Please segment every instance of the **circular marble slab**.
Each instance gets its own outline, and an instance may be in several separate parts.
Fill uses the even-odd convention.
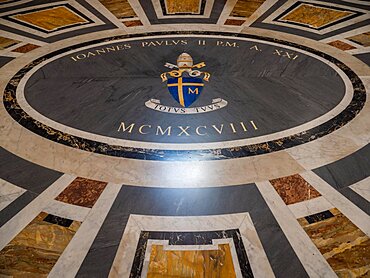
[[[189,151],[209,159],[228,158],[255,155],[279,150],[307,142],[323,136],[342,126],[354,117],[362,107],[366,97],[360,79],[345,65],[321,52],[288,42],[248,35],[230,36],[226,34],[156,34],[151,37],[122,37],[96,41],[57,51],[37,60],[19,72],[8,85],[5,97],[5,106],[17,104],[19,108],[16,113],[8,109],[13,118],[19,117],[19,112],[23,111],[21,123],[33,131],[54,141],[89,151],[132,158],[159,159],[185,159],[180,152]],[[209,80],[203,80],[203,90],[197,92],[195,87],[182,87],[184,95],[199,94],[197,100],[185,109],[169,92],[165,81],[161,80],[161,74],[175,70],[165,67],[166,63],[176,64],[177,57],[184,52],[190,53],[195,64],[203,63],[197,70],[211,74]],[[161,150],[160,157],[156,150]]]

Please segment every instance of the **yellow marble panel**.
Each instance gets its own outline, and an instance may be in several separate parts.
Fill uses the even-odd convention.
[[[76,14],[66,7],[56,7],[47,9],[28,13],[24,14],[19,14],[12,17],[19,20],[33,25],[48,31],[53,31],[63,27],[75,24],[85,23],[87,21]]]
[[[266,0],[238,0],[233,9],[230,15],[230,16],[237,17],[245,17],[247,18],[251,16],[265,1]]]
[[[78,229],[81,223],[74,220],[69,227],[65,227],[47,222],[42,220],[48,215],[45,213],[41,213],[16,236],[5,248],[0,251],[0,276],[6,275],[18,277],[46,277]]]
[[[165,0],[166,9],[168,14],[188,13],[193,14],[200,14],[200,6],[201,0],[181,0],[183,1],[175,0]]]
[[[207,277],[211,278],[222,277],[232,278],[236,276],[234,268],[229,244],[219,244],[217,250],[164,250],[163,245],[152,245],[152,250],[150,256],[149,268],[147,278],[177,277],[175,278],[185,277],[200,278]]]
[[[333,269],[339,277],[370,277],[370,239],[347,218],[336,209],[331,209],[330,211],[334,216],[311,224],[304,218],[297,219],[298,221]]]
[[[360,34],[347,38],[347,39],[352,41],[365,47],[366,47],[370,46],[370,32],[365,32],[367,33]]]
[[[14,45],[18,43],[20,42],[12,39],[11,39],[3,37],[0,37],[0,50],[2,50]]]
[[[303,24],[316,29],[353,14],[352,12],[348,11],[344,11],[334,10],[327,8],[306,4],[302,4],[280,19],[285,21]]]
[[[136,17],[136,14],[127,0],[99,0],[99,2],[105,6],[111,13],[119,19],[129,18],[134,17]]]

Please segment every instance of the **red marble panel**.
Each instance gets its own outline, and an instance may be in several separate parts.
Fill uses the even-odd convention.
[[[106,182],[102,182],[83,178],[76,178],[64,191],[57,196],[56,200],[75,205],[86,207],[92,207],[95,203],[105,188],[107,184]]]
[[[322,195],[318,192],[307,182],[299,175],[293,175],[276,179],[270,181],[273,186],[277,192],[283,200],[287,205],[296,203],[315,198]]]

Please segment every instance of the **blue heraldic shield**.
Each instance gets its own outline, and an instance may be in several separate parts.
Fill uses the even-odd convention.
[[[181,106],[185,107],[189,107],[193,102],[197,100],[201,93],[203,89],[204,84],[202,78],[190,77],[179,77],[177,78],[169,78],[167,82],[168,89],[173,97]]]

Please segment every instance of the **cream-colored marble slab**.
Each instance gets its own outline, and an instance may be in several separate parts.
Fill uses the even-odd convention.
[[[220,15],[217,22],[218,25],[223,25],[228,18],[238,0],[227,0],[224,6],[223,10]]]
[[[29,43],[42,46],[44,45],[48,45],[48,43],[35,39],[30,38],[28,37],[13,33],[3,30],[1,30],[1,32],[2,36],[6,36],[5,37],[20,41],[27,43]]]
[[[248,259],[250,263],[253,273],[255,277],[262,277],[266,278],[271,277],[275,277],[275,276],[266,255],[263,251],[264,250],[255,228],[252,220],[249,214],[247,214],[244,219],[244,220],[239,227],[240,234],[241,234],[244,246],[248,255]]]
[[[22,0],[18,1],[7,1],[4,3],[0,5],[0,8],[3,8],[1,9],[17,5],[25,4],[32,1],[33,0]],[[8,2],[10,3],[5,3]]]
[[[7,244],[10,241],[26,226],[47,206],[49,202],[59,195],[76,177],[69,175],[63,175],[52,184],[42,193],[0,228],[0,250],[2,250]]]
[[[287,206],[294,215],[296,219],[311,215],[334,208],[334,206],[330,203],[322,196],[316,198],[297,203],[289,205]]]
[[[325,38],[319,41],[326,43],[337,40],[341,40],[355,35],[364,33],[370,31],[370,26],[364,26],[359,28],[358,28],[345,32],[343,32],[339,34]]]
[[[241,27],[243,28],[247,28],[251,25],[260,17],[272,7],[278,0],[267,0],[249,17],[248,17]]]
[[[61,217],[78,221],[83,222],[87,216],[91,209],[86,207],[79,206],[70,204],[55,200],[53,200],[42,210],[45,212],[50,214],[57,215]]]
[[[12,52],[8,50],[9,51],[0,51],[0,56],[11,57],[16,58],[22,56],[22,53],[20,53]]]
[[[151,25],[151,24],[145,13],[145,12],[142,7],[139,1],[140,0],[128,0],[129,3],[132,8],[136,14],[139,18],[145,28]],[[131,27],[130,29],[131,31],[133,27]]]
[[[363,0],[343,0],[341,1],[351,3],[365,5],[369,6],[370,4],[370,3]]]
[[[365,199],[370,202],[370,177],[368,177],[356,183],[351,185],[350,188]]]
[[[6,207],[25,192],[26,190],[22,188],[10,183],[7,181],[0,178],[0,211],[2,210]]]
[[[311,277],[315,277],[319,278],[324,277],[337,277],[336,275],[320,252],[312,242],[296,220],[294,215],[285,204],[273,187],[269,181],[256,182],[257,187],[265,200],[276,220],[279,224],[284,233],[310,278]]]
[[[345,197],[335,189],[313,172],[311,171],[307,171],[300,174],[308,182],[325,198],[339,210],[354,224],[360,229],[368,236],[370,236],[370,216],[368,215]]]
[[[370,51],[370,47],[365,47],[363,48],[353,49],[346,51],[348,53],[354,55],[366,53],[369,53]],[[350,43],[354,44],[353,42]]]
[[[113,184],[109,183],[93,207],[89,212],[86,219],[84,220],[79,229],[54,266],[48,276],[49,277],[75,277],[94,240],[118,194],[121,189],[121,185]]]
[[[130,216],[118,249],[110,272],[109,277],[129,277],[130,272],[141,230],[142,231],[171,231],[176,232],[199,231],[209,231],[233,229],[239,229],[253,272],[256,277],[274,277],[272,270],[250,217],[248,213],[240,213],[236,214],[230,214],[210,216],[166,217],[160,216],[130,215]]]
[[[123,30],[126,30],[126,26],[118,19],[98,0],[86,0],[86,2],[87,2],[108,19],[110,19],[108,20],[114,24],[114,25]]]

